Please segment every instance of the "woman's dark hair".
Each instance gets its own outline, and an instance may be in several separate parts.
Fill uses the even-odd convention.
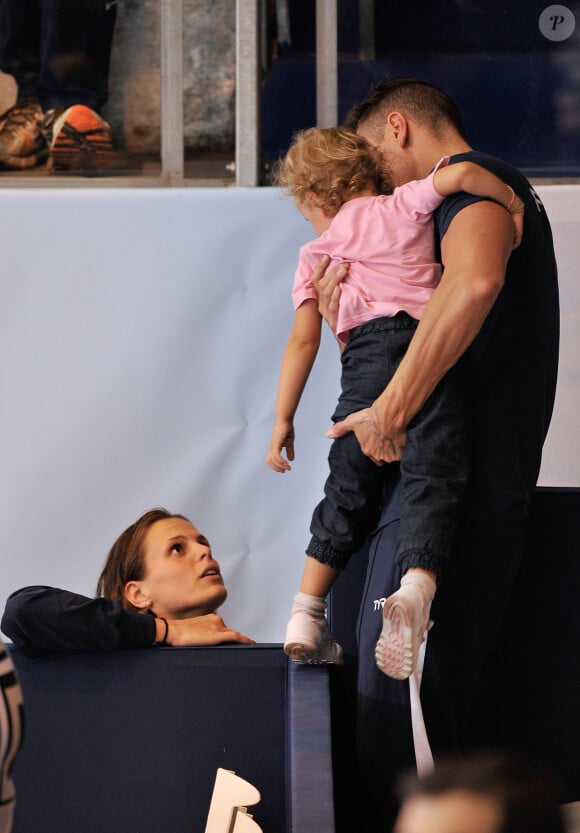
[[[145,513],[119,536],[111,548],[98,581],[96,592],[97,596],[119,601],[125,608],[139,612],[125,598],[125,585],[131,581],[138,581],[144,578],[145,571],[143,547],[142,547],[145,536],[150,527],[158,521],[171,518],[179,518],[188,521],[183,515],[173,514],[162,508],[154,508]]]

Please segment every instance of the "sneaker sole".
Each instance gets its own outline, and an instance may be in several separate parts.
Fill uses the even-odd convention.
[[[375,649],[375,657],[377,665],[382,672],[388,676],[400,680],[405,680],[411,675],[416,666],[418,649],[414,650],[412,629],[407,621],[404,611],[401,606],[395,604],[391,609],[388,617],[384,619],[382,631]]]
[[[110,166],[115,162],[115,155],[110,140],[103,134],[95,134],[90,136],[91,141],[90,150],[80,147],[66,137],[57,137],[57,142],[50,152],[50,161],[51,165],[50,172],[69,171],[93,171]]]
[[[292,642],[284,645],[284,653],[292,659],[296,664],[315,665],[343,665],[343,655],[341,646],[336,644],[335,650],[333,658],[325,658],[315,646],[311,646],[303,643]]]
[[[25,156],[10,156],[4,157],[0,156],[0,169],[17,170],[24,170],[39,166],[47,160],[48,156],[48,149]]]

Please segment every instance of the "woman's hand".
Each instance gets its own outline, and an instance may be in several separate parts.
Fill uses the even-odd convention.
[[[231,642],[247,644],[255,644],[255,641],[237,631],[226,626],[223,620],[218,614],[213,613],[185,619],[168,619],[168,630],[166,644],[173,646],[208,646]]]

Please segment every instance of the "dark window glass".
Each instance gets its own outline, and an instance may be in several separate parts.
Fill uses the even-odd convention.
[[[560,6],[534,0],[440,0],[436,3],[431,0],[381,0],[365,4],[350,0],[338,0],[339,44],[339,121],[374,84],[390,74],[420,77],[444,88],[457,102],[463,113],[470,143],[481,150],[502,157],[533,176],[580,176],[580,3],[576,0]],[[286,151],[294,130],[313,125],[316,120],[315,83],[315,4],[306,0],[288,0],[285,29],[271,51],[274,55],[263,85],[263,149],[266,165]],[[359,15],[364,4],[370,12],[371,29],[359,26]]]

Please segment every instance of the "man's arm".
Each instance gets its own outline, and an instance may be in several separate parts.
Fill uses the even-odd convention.
[[[406,427],[425,402],[447,370],[455,364],[477,335],[504,284],[506,267],[513,245],[513,229],[510,215],[500,206],[487,202],[479,202],[465,208],[453,219],[442,241],[443,276],[439,285],[432,295],[403,360],[388,386],[371,407],[355,413],[328,430],[327,435],[333,438],[354,430],[363,451],[378,464],[401,459],[406,439]]]

